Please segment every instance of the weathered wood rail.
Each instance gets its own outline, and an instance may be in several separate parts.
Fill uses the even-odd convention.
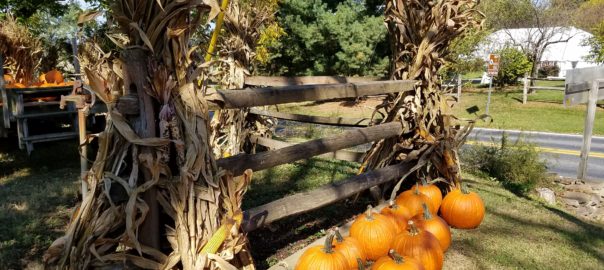
[[[353,118],[331,117],[327,117],[306,115],[286,113],[270,111],[263,110],[252,108],[249,112],[256,115],[266,116],[284,120],[296,121],[297,122],[318,124],[345,127],[365,127],[370,125],[379,123],[381,121],[377,120],[371,121],[371,119],[365,118]]]
[[[250,108],[250,113],[258,115],[299,122],[337,126],[359,127],[340,134],[296,144],[265,138],[251,136],[250,142],[266,146],[271,150],[254,154],[244,154],[216,160],[217,165],[238,176],[248,169],[255,171],[267,169],[272,167],[318,156],[357,162],[361,162],[365,153],[348,151],[344,149],[400,135],[403,131],[401,122],[380,124],[369,119],[356,118],[324,117],[266,111],[252,107],[298,102],[319,101],[412,91],[416,81],[375,81],[371,78],[317,77],[248,77],[245,82],[249,86],[276,86],[272,87],[249,88],[240,90],[219,90],[206,96],[206,100],[214,104],[214,108],[225,109]],[[245,211],[244,230],[249,232],[283,218],[314,210],[349,197],[376,186],[403,176],[411,169],[410,164],[398,164],[354,176],[348,179],[313,190],[289,196]]]
[[[209,102],[213,103],[221,109],[231,109],[251,107],[290,103],[310,101],[319,101],[346,98],[350,98],[383,94],[403,92],[412,90],[416,82],[409,80],[403,81],[387,81],[318,85],[299,85],[279,87],[250,88],[239,90],[219,90],[209,94],[206,98]]]
[[[338,84],[345,83],[358,83],[365,82],[378,81],[383,80],[383,78],[377,77],[354,77],[332,76],[310,76],[288,77],[280,77],[258,76],[250,76],[245,78],[245,84],[249,86],[269,86],[276,87],[281,86],[304,85]]]
[[[400,178],[414,166],[410,164],[397,164],[355,176],[343,181],[321,187],[314,190],[296,194],[244,211],[244,221],[241,225],[245,231],[249,232],[281,219],[291,216],[304,213],[336,202],[354,195],[375,186]]]
[[[361,163],[365,153],[363,152],[359,152],[343,150],[338,150],[338,151],[326,153],[315,157],[327,158],[345,161],[356,162]],[[285,148],[296,144],[262,137],[251,136],[250,140],[251,142],[268,148],[271,150]]]
[[[276,166],[289,163],[327,153],[375,141],[400,135],[403,132],[401,123],[397,122],[393,122],[344,132],[341,134],[324,138],[313,140],[279,149],[253,154],[242,154],[235,156],[217,160],[217,165],[230,171],[235,175],[241,175],[247,168],[255,171],[267,169]]]
[[[531,90],[546,90],[561,91],[565,91],[565,87],[543,86],[531,86],[531,82],[536,81],[545,81],[562,82],[562,83],[566,80],[563,78],[534,78],[530,77],[526,74],[524,78],[523,96],[522,100],[523,104],[527,104],[528,94]]]

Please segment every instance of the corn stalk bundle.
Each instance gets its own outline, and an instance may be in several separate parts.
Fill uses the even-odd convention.
[[[219,60],[212,67],[212,72],[217,81],[224,87],[228,89],[243,89],[245,76],[250,74],[249,69],[253,66],[257,46],[263,32],[275,24],[275,13],[278,6],[276,0],[243,0],[241,1],[231,1],[228,9],[225,14],[224,28],[226,33],[220,40]],[[254,135],[268,137],[272,135],[271,131],[276,121],[268,118],[249,114],[247,109],[239,110],[217,110],[211,122],[212,130],[210,138],[216,157],[235,155],[242,152],[245,144],[250,135]]]
[[[110,269],[131,268],[154,269],[253,269],[253,264],[246,248],[246,239],[239,228],[242,219],[241,202],[251,179],[251,171],[246,171],[243,176],[235,177],[221,168],[217,168],[209,143],[209,111],[204,96],[206,83],[197,81],[191,74],[198,74],[204,68],[191,60],[194,49],[189,46],[190,33],[207,18],[212,19],[219,10],[217,2],[208,0],[121,0],[113,2],[111,17],[117,23],[121,37],[113,40],[121,49],[120,54],[112,58],[104,57],[98,70],[84,68],[91,88],[108,109],[107,125],[104,131],[93,136],[98,140],[99,149],[92,167],[85,177],[89,187],[88,194],[74,212],[65,235],[54,242],[43,257],[50,268],[67,269],[82,269],[97,268]]]
[[[475,8],[480,1],[470,0],[452,0],[430,1],[408,0],[388,0],[385,9],[385,22],[390,33],[393,56],[391,70],[392,80],[418,80],[414,91],[402,92],[395,96],[389,96],[376,110],[375,114],[383,114],[383,122],[401,121],[404,132],[400,137],[382,140],[373,144],[364,161],[362,170],[378,168],[400,162],[416,162],[415,170],[425,169],[429,162],[437,168],[437,173],[452,183],[458,183],[460,179],[459,162],[457,156],[457,150],[463,143],[472,126],[472,121],[466,123],[463,131],[453,126],[455,118],[447,113],[449,104],[441,87],[441,81],[437,72],[442,68],[449,52],[448,47],[455,38],[463,36],[466,31],[481,25],[484,16]],[[400,186],[400,182],[393,192],[392,197]]]
[[[43,53],[41,41],[33,36],[27,27],[17,22],[13,16],[9,15],[2,21],[0,21],[0,52],[5,58],[5,64],[12,71],[15,82],[26,84],[26,85],[34,81],[36,69],[39,67],[42,54]]]

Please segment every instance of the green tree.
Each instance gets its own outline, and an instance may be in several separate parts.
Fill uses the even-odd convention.
[[[588,55],[586,60],[593,61],[597,63],[604,63],[604,17],[601,16],[604,14],[604,0],[590,0],[581,5],[577,10],[575,16],[575,22],[578,26],[590,32],[595,36],[586,41],[586,45],[591,46],[590,54]]]
[[[523,76],[531,70],[532,63],[530,61],[523,52],[515,48],[511,47],[507,47],[497,52],[501,58],[500,66],[498,75],[495,78],[496,83],[500,86],[508,85],[512,85],[517,83],[519,78]]]
[[[594,36],[587,40],[585,43],[591,47],[590,52],[586,59],[600,64],[604,63],[604,20],[597,26],[591,29]]]
[[[10,12],[16,17],[20,19],[26,19],[30,17],[39,11],[44,11],[49,12],[54,15],[60,15],[65,7],[64,1],[60,1],[56,0],[55,1],[43,0],[29,0],[25,1],[21,0],[0,0],[0,13],[5,13]]]
[[[443,76],[445,74],[449,77],[459,74],[462,74],[484,70],[484,61],[481,56],[476,56],[475,53],[481,42],[483,42],[490,32],[489,30],[474,29],[467,32],[464,36],[456,38],[454,40],[449,48],[450,52],[447,58],[447,62],[445,63],[445,67],[442,72]]]
[[[272,65],[272,73],[279,73],[289,75],[385,75],[388,67],[388,47],[382,15],[375,15],[376,7],[369,9],[364,1],[352,0],[339,1],[331,0],[283,0],[279,12],[279,23],[286,32],[280,43]]]

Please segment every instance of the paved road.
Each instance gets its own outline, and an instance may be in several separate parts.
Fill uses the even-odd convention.
[[[514,141],[520,136],[525,136],[527,140],[538,145],[548,163],[549,170],[562,176],[571,177],[576,177],[580,158],[580,153],[583,140],[582,135],[573,135],[539,132],[526,132],[506,130],[510,140]],[[604,137],[599,137],[593,136],[590,157],[588,164],[588,177],[592,179],[596,179],[604,181]],[[475,128],[468,140],[470,144],[478,142],[486,143],[490,143],[494,141],[500,141],[502,135],[504,131],[493,129]]]

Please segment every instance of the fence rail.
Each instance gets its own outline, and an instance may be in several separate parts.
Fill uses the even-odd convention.
[[[244,221],[242,224],[244,231],[249,232],[281,219],[291,216],[311,211],[347,198],[378,185],[400,178],[413,168],[412,163],[400,163],[355,176],[340,182],[323,186],[317,189],[288,196],[266,204],[256,207],[244,211]]]
[[[561,91],[565,91],[565,87],[543,86],[531,86],[531,82],[536,81],[545,81],[556,82],[560,81],[563,82],[566,80],[563,78],[538,78],[530,77],[526,74],[524,78],[523,97],[522,101],[524,105],[525,104],[527,103],[528,93],[532,90],[542,90]]]
[[[353,77],[331,76],[311,76],[289,77],[279,77],[257,76],[250,76],[245,78],[245,85],[252,86],[279,87],[283,86],[304,85],[338,84],[347,83],[357,83],[377,81],[388,80],[380,77]]]
[[[351,98],[374,95],[411,91],[416,82],[411,80],[403,80],[399,81],[386,81],[338,84],[316,85],[299,85],[276,87],[250,88],[239,90],[219,90],[209,94],[206,98],[209,102],[213,103],[221,109],[231,109],[301,102],[310,101],[318,101],[345,98]]]
[[[371,124],[375,124],[379,123],[379,120],[374,120],[372,123],[371,119],[365,118],[353,118],[331,117],[327,117],[306,115],[286,113],[270,111],[263,110],[252,108],[249,112],[256,115],[271,117],[279,119],[299,122],[326,125],[346,127],[365,127]]]
[[[251,143],[267,146],[271,150],[253,154],[243,154],[216,160],[217,166],[227,169],[238,176],[248,169],[255,171],[266,169],[300,160],[318,156],[358,162],[362,160],[364,153],[342,150],[344,149],[400,135],[402,131],[402,124],[398,122],[379,124],[367,119],[324,117],[259,110],[252,107],[307,101],[318,101],[412,91],[416,81],[373,81],[377,78],[309,77],[249,77],[245,80],[248,86],[275,86],[271,87],[250,88],[239,90],[218,90],[205,97],[215,108],[225,109],[250,108],[251,113],[259,115],[299,122],[337,126],[359,127],[340,134],[296,144],[278,141],[267,138],[249,137]],[[381,184],[401,177],[412,168],[407,162],[387,167],[357,175],[340,182],[323,186],[314,190],[296,194],[244,211],[244,229],[249,232],[283,218],[320,208]]]
[[[299,160],[306,159],[323,154],[336,151],[371,142],[400,135],[403,131],[401,122],[393,122],[344,132],[338,135],[328,137],[309,141],[279,149],[253,154],[242,154],[217,160],[217,165],[223,168],[227,168],[235,175],[241,175],[246,169],[250,169],[254,171],[267,169],[276,166],[293,162]]]

